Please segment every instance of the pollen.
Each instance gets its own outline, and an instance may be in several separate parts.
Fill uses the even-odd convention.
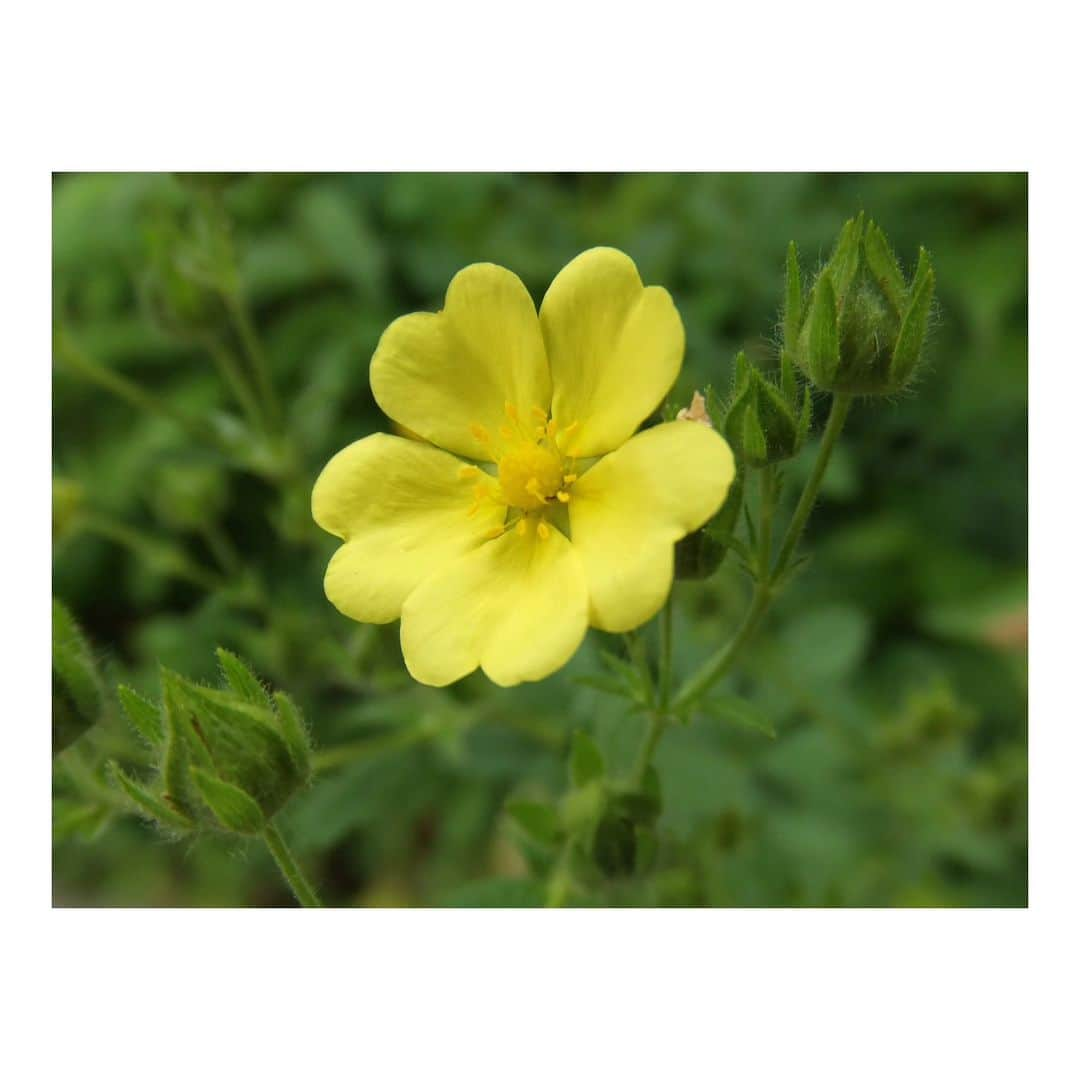
[[[525,510],[534,510],[543,507],[555,496],[562,486],[563,468],[561,459],[555,451],[539,444],[524,442],[513,447],[499,460],[498,477],[504,498],[509,505]]]

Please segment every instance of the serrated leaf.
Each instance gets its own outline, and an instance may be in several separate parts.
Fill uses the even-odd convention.
[[[582,787],[603,777],[605,770],[604,759],[594,740],[585,732],[578,730],[573,733],[571,744],[570,761],[570,775],[574,787]]]
[[[138,734],[152,747],[159,747],[164,744],[165,732],[160,707],[150,702],[126,685],[119,685],[117,689],[117,695],[127,719]]]
[[[265,827],[266,821],[259,804],[240,788],[221,779],[198,767],[192,767],[191,773],[194,783],[202,798],[215,817],[226,830],[244,834],[256,834]]]
[[[532,839],[543,845],[550,846],[557,842],[561,832],[558,814],[552,806],[544,803],[520,800],[509,803],[506,808],[509,815],[522,830]]]
[[[251,704],[269,709],[272,705],[271,697],[265,686],[248,666],[236,655],[219,646],[216,653],[222,673],[229,687],[238,695]]]

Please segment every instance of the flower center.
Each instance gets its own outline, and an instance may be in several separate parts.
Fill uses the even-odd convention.
[[[545,540],[551,533],[551,527],[546,519],[548,512],[556,513],[556,528],[559,508],[570,502],[570,488],[577,479],[573,462],[564,458],[556,441],[558,426],[543,409],[533,408],[530,422],[525,421],[512,404],[507,403],[505,409],[508,424],[499,428],[497,440],[483,425],[473,424],[471,430],[476,441],[486,449],[497,465],[497,488],[478,466],[472,465],[462,466],[461,477],[478,479],[471,515],[487,500],[492,500],[508,509],[503,524],[492,530],[493,539],[511,527],[524,536],[532,526],[540,538]],[[576,423],[562,429],[563,436],[577,427]]]
[[[562,489],[564,473],[561,458],[556,452],[542,445],[526,442],[515,446],[502,456],[498,464],[498,476],[503,495],[508,505],[525,510],[534,510],[542,507]]]

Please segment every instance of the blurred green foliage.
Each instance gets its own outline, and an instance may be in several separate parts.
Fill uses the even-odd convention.
[[[119,681],[152,695],[161,663],[203,683],[215,679],[215,646],[235,650],[304,709],[316,746],[317,780],[281,814],[281,826],[328,904],[518,906],[543,902],[542,860],[507,804],[556,799],[565,789],[571,733],[590,731],[612,773],[629,770],[644,724],[599,688],[601,649],[619,646],[595,632],[569,667],[544,683],[499,691],[478,675],[439,693],[409,682],[392,627],[352,625],[323,599],[321,573],[336,543],[309,520],[309,490],[323,463],[345,444],[388,425],[371,398],[366,367],[381,330],[401,313],[437,309],[450,276],[469,262],[491,260],[516,270],[539,301],[556,271],[583,248],[608,243],[631,254],[646,280],[670,288],[686,324],[688,347],[677,400],[708,383],[726,393],[736,351],[773,368],[787,241],[795,239],[806,267],[825,257],[841,223],[862,208],[882,225],[909,273],[920,243],[930,250],[939,281],[927,370],[904,398],[856,404],[804,544],[814,558],[778,604],[716,705],[667,735],[656,754],[664,800],[649,872],[627,874],[615,835],[606,878],[587,902],[636,905],[1026,905],[1027,180],[1022,174],[786,175],[59,175],[54,182],[54,471],[59,478],[53,590],[80,622],[109,689],[105,719],[55,759],[54,895],[57,905],[288,905],[292,899],[260,846],[226,838],[171,845],[131,815],[104,772],[109,757],[137,775],[148,756],[126,729],[113,690]],[[677,586],[675,676],[686,675],[732,632],[748,589],[729,560],[712,579]],[[258,429],[261,399],[245,401],[230,383],[230,364],[250,362],[252,348],[264,354],[282,407],[280,428]],[[86,375],[86,363],[143,390],[164,407],[141,409]],[[785,471],[789,509],[812,459],[815,436]]]

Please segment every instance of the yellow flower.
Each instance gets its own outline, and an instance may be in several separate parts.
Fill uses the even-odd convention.
[[[685,331],[669,293],[659,286],[644,287],[632,259],[613,248],[596,248],[579,255],[555,277],[538,311],[518,276],[495,264],[471,264],[452,278],[442,311],[399,317],[383,334],[371,363],[371,386],[382,410],[421,441],[377,433],[352,444],[331,459],[314,485],[311,511],[319,526],[345,541],[329,562],[325,594],[343,614],[363,622],[384,623],[400,618],[403,656],[412,677],[428,685],[445,686],[480,667],[497,684],[507,686],[547,676],[572,658],[589,625],[613,632],[627,631],[649,620],[663,605],[672,584],[674,543],[716,514],[735,474],[732,453],[722,437],[705,425],[674,420],[634,433],[670,390],[682,364]]]

